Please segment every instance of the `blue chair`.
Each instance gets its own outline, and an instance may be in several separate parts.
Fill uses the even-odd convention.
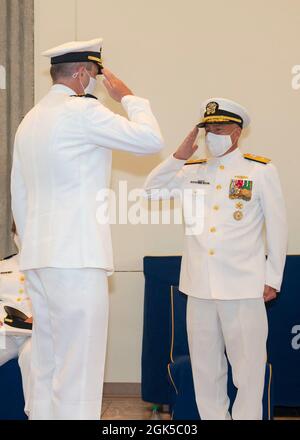
[[[169,333],[170,323],[170,285],[178,286],[181,260],[180,256],[144,257],[145,292],[144,311],[144,325],[142,363],[142,399],[148,402],[162,404],[172,404],[173,389],[166,373],[170,358],[170,337]],[[300,255],[288,255],[281,291],[278,298],[267,305],[267,311],[269,323],[268,352],[269,361],[273,367],[274,403],[276,407],[288,406],[293,407],[300,407],[300,307]],[[179,343],[180,339],[176,338],[175,343]]]
[[[287,261],[281,291],[277,299],[267,305],[267,309],[269,325],[268,348],[268,357],[274,369],[274,374],[273,378],[275,393],[275,406],[282,407],[300,407],[300,275],[300,256],[295,255],[287,256]]]
[[[170,396],[172,389],[166,376],[166,369],[170,359],[169,340],[170,306],[170,286],[174,284],[178,285],[181,260],[178,256],[171,256],[169,257],[144,257],[144,264],[145,287],[144,306],[143,340],[142,359],[142,399],[147,402],[168,405],[170,402]]]
[[[181,293],[177,287],[171,286],[171,320],[170,339],[171,343],[170,352],[170,362],[168,365],[168,374],[170,383],[173,389],[171,393],[170,404],[173,420],[196,420],[200,418],[196,403],[193,380],[191,364],[189,353],[186,324],[186,312],[187,296]],[[273,418],[273,403],[272,368],[270,364],[266,364],[265,386],[263,400],[263,420],[269,420]],[[233,383],[231,367],[229,363],[228,368],[228,394],[230,401],[230,411],[235,398],[237,390]]]
[[[1,392],[0,405],[0,420],[28,420],[24,412],[24,399],[22,385],[22,381],[21,374],[17,359],[13,359],[5,364],[0,368],[0,388]]]

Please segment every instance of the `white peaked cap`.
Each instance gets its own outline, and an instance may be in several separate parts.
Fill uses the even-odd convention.
[[[202,127],[209,123],[235,123],[239,124],[243,128],[247,127],[250,123],[250,117],[248,111],[241,105],[231,100],[224,98],[210,98],[203,102],[201,106],[201,115],[202,119],[198,125],[200,127]]]
[[[91,61],[96,63],[101,70],[103,68],[102,64],[101,55],[103,39],[101,38],[91,40],[87,41],[72,41],[50,49],[42,53],[42,55],[51,59],[51,64],[55,64],[73,62],[87,62]]]

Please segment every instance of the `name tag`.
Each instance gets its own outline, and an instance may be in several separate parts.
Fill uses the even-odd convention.
[[[210,183],[211,182],[207,182],[204,180],[193,180],[189,182],[195,184],[200,184],[209,185]]]

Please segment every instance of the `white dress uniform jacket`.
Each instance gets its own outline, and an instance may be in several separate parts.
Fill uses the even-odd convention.
[[[271,163],[265,164],[244,158],[240,150],[237,149],[221,158],[212,158],[202,163],[188,164],[171,156],[151,172],[144,185],[149,197],[158,198],[157,190],[164,188],[170,190],[176,188],[202,190],[194,197],[204,197],[204,223],[202,233],[191,235],[185,235],[180,281],[180,290],[189,295],[203,299],[233,300],[238,299],[260,298],[263,294],[265,284],[280,290],[285,262],[287,245],[287,226],[285,206],[279,179],[275,166]],[[237,180],[250,182],[251,191],[247,196],[248,200],[229,197],[231,182]],[[264,225],[266,227],[267,261],[265,255]]]
[[[98,224],[96,216],[98,206],[97,197],[100,191],[109,187],[111,170],[112,150],[117,149],[139,154],[148,154],[155,153],[163,147],[162,137],[157,123],[151,111],[148,100],[133,96],[127,96],[122,99],[122,104],[128,114],[130,120],[113,113],[95,99],[69,96],[75,93],[65,85],[54,85],[46,96],[26,115],[16,133],[11,185],[13,213],[22,245],[20,260],[20,269],[25,270],[46,267],[69,268],[100,268],[113,272],[112,249],[109,224]]]

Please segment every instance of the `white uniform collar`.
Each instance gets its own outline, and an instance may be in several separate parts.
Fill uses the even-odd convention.
[[[209,159],[209,162],[213,163],[217,165],[225,165],[229,164],[238,159],[242,157],[242,153],[240,149],[238,148],[235,149],[235,150],[228,154],[224,156],[220,157],[214,157]]]
[[[58,93],[62,93],[66,94],[70,96],[72,95],[76,95],[77,94],[74,90],[63,84],[55,84],[51,87],[50,91],[53,92]]]

